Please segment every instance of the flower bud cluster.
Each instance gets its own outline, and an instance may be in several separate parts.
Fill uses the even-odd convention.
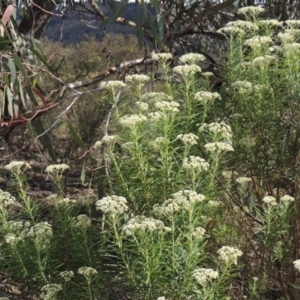
[[[61,271],[59,275],[63,278],[65,282],[67,282],[71,281],[71,280],[74,276],[74,272],[72,271],[63,271],[62,273]]]
[[[98,273],[97,270],[91,267],[82,267],[78,269],[78,274],[82,275],[88,278],[89,278],[93,275],[97,274]]]
[[[201,103],[205,104],[209,102],[213,102],[215,100],[220,100],[221,98],[220,94],[216,92],[200,91],[195,94],[195,100],[199,101]]]
[[[49,165],[46,169],[45,171],[49,173],[54,174],[54,175],[58,173],[61,174],[66,170],[69,169],[69,166],[65,164],[55,164],[53,165]]]
[[[201,68],[197,65],[196,64],[193,64],[189,65],[182,65],[174,67],[173,70],[174,73],[177,73],[181,75],[185,78],[187,78],[196,74],[201,72]]]
[[[138,233],[154,232],[157,231],[160,233],[169,232],[171,231],[171,228],[165,226],[163,222],[159,220],[151,218],[147,218],[143,216],[137,216],[130,219],[127,224],[123,226],[123,233],[128,236],[137,234]]]
[[[5,208],[7,208],[14,205],[16,201],[15,197],[14,197],[8,192],[4,192],[1,188],[0,191],[0,207]]]
[[[185,54],[180,57],[180,61],[184,64],[193,65],[191,64],[196,64],[200,62],[205,60],[206,59],[204,55],[196,53],[188,53],[190,54]]]
[[[228,246],[224,246],[217,251],[219,260],[226,263],[227,264],[232,264],[237,265],[237,260],[243,253],[239,250],[233,247]]]
[[[177,139],[179,139],[186,145],[195,145],[197,144],[197,140],[200,139],[196,135],[192,133],[187,133],[189,134],[181,134],[177,135]]]
[[[294,198],[288,195],[285,195],[280,199],[281,203],[282,203],[287,206],[294,202]]]
[[[159,102],[155,102],[154,106],[158,109],[163,112],[179,112],[178,106],[179,108],[180,104],[177,102],[173,101],[167,102],[169,101],[157,101]]]
[[[265,196],[262,201],[269,206],[277,206],[277,202],[275,197],[271,196]]]
[[[108,196],[101,199],[96,202],[96,208],[97,210],[101,210],[102,212],[111,214],[118,215],[122,214],[128,210],[127,201],[125,197],[113,195],[112,196]]]
[[[194,269],[193,276],[199,285],[204,286],[206,286],[207,283],[213,279],[217,279],[219,275],[219,273],[218,272],[213,270],[214,269],[201,268],[199,268],[195,270]]]
[[[211,133],[219,135],[222,138],[226,140],[231,140],[232,138],[232,132],[231,127],[223,122],[219,123],[209,123],[211,124],[204,123],[199,129],[200,132],[205,131],[211,132]]]
[[[216,142],[214,143],[208,143],[205,145],[204,146],[205,150],[209,152],[230,152],[234,151],[233,147],[230,144],[222,142]]]
[[[134,115],[128,115],[124,116],[119,119],[119,122],[123,127],[128,128],[137,126],[139,124],[147,121],[147,117],[146,117],[142,115],[138,115],[132,114]]]
[[[183,162],[182,167],[183,170],[200,172],[208,170],[210,165],[209,164],[209,163],[204,160],[204,159],[197,156],[191,156],[187,158],[184,158]]]
[[[233,83],[232,86],[236,91],[237,93],[242,94],[251,93],[253,89],[252,87],[252,83],[248,81],[237,81]]]
[[[4,167],[4,168],[8,170],[12,173],[15,174],[19,174],[27,170],[27,169],[31,169],[31,167],[28,163],[20,161],[13,161]]]
[[[153,211],[156,215],[161,216],[170,216],[182,210],[189,210],[191,206],[196,204],[197,203],[202,203],[205,198],[205,196],[194,191],[190,190],[181,190],[173,194],[172,193],[172,198],[166,200],[160,205],[157,204],[153,206]]]
[[[82,215],[78,215],[78,216],[73,218],[72,221],[73,226],[76,227],[80,228],[85,229],[89,228],[91,225],[91,220],[87,215],[83,214]]]
[[[149,81],[150,81],[150,77],[146,75],[142,74],[136,74],[132,75],[127,75],[125,78],[125,82],[127,82],[137,84],[143,84]]]
[[[58,292],[62,290],[62,285],[60,284],[48,284],[44,286],[43,286],[41,290],[42,292],[39,297],[44,300],[50,300],[57,299],[57,296]]]
[[[106,88],[106,89],[115,91],[121,88],[122,87],[126,87],[126,84],[124,82],[116,80],[110,80],[112,81],[102,82],[100,83],[100,87]]]

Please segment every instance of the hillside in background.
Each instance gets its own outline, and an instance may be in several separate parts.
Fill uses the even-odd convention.
[[[103,26],[100,18],[93,15],[89,15],[88,13],[79,13],[71,10],[66,12],[64,18],[53,16],[48,24],[43,36],[54,41],[59,41],[62,31],[62,38],[61,42],[65,45],[75,44],[87,38],[87,36],[94,37],[98,40],[103,40],[106,33],[113,33],[127,35],[135,35],[136,31],[135,28],[133,28],[115,23]],[[139,8],[139,5],[135,3],[129,3],[125,11],[124,16],[127,20],[135,21],[137,12]],[[106,15],[112,14],[112,11],[109,5],[99,5],[100,7]],[[155,11],[149,5],[148,9],[150,14]]]

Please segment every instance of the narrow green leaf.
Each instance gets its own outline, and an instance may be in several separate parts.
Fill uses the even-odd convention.
[[[47,150],[49,155],[54,162],[56,162],[56,156],[50,139],[48,135],[47,134],[43,134],[45,131],[42,121],[39,119],[37,119],[34,123],[34,128],[37,134],[38,135],[42,135],[40,138],[39,136],[39,140],[42,144]]]
[[[115,22],[118,17],[122,16],[126,9],[127,3],[128,5],[128,0],[121,0],[120,4],[119,5],[114,14],[113,14],[104,20],[102,24],[103,26],[113,22]]]
[[[15,63],[18,68],[21,72],[25,79],[26,77],[27,79],[27,73],[20,58],[19,57],[16,53],[13,53],[12,56]]]
[[[8,60],[8,65],[11,75],[11,82],[14,82],[16,78],[16,68],[14,63],[12,59],[10,57]]]
[[[5,93],[7,101],[8,109],[7,107],[9,115],[12,117],[14,116],[13,105],[13,96],[9,87],[6,86],[4,92],[5,90]]]
[[[137,10],[136,23],[137,36],[139,47],[140,48],[144,47],[143,46],[143,30],[142,25],[143,27],[142,22],[142,13],[140,9]]]
[[[28,86],[26,87],[25,88],[25,89],[31,101],[36,108],[38,105],[39,105],[33,93],[31,88]]]
[[[28,130],[29,134],[32,139],[34,139],[34,133],[31,121],[29,119],[26,123],[26,126]]]
[[[109,0],[108,3],[109,1],[109,5],[114,13],[116,12],[116,9],[115,0]]]
[[[45,66],[49,69],[51,69],[50,66],[42,54],[38,51],[36,49],[30,48],[31,51],[43,64]]]
[[[13,87],[14,95],[18,95],[20,90],[20,85],[21,85],[18,78],[17,76],[13,82]]]
[[[148,18],[149,26],[150,24],[151,31],[155,40],[157,43],[161,48],[161,49],[165,50],[165,46],[163,45],[162,40],[158,34],[157,31],[157,29],[152,18]]]
[[[84,159],[83,163],[82,164],[81,170],[81,174],[80,178],[83,185],[85,181],[86,172],[86,169],[87,159]]]
[[[71,123],[72,122],[68,121],[69,129],[69,131],[73,139],[81,148],[86,149],[86,146],[78,134],[78,133]]]
[[[20,92],[19,90],[19,94],[22,102],[23,107],[26,108],[26,103],[24,95],[24,93],[23,88],[21,83],[19,86]]]

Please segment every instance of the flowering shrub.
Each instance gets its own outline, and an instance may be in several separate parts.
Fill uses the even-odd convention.
[[[152,80],[148,75],[126,75],[125,82],[111,81],[101,83],[100,87],[108,91],[112,108],[106,123],[104,137],[95,144],[92,150],[100,155],[99,168],[103,173],[98,184],[104,187],[105,193],[101,199],[88,195],[75,199],[65,192],[64,181],[69,165],[49,165],[46,170],[58,191],[46,199],[43,205],[28,195],[26,181],[31,167],[26,162],[13,162],[6,166],[12,176],[15,192],[0,191],[0,255],[6,260],[7,270],[20,279],[40,286],[40,299],[117,299],[119,295],[133,299],[244,299],[271,299],[272,295],[284,299],[300,297],[299,291],[298,200],[299,173],[298,156],[300,150],[299,137],[299,66],[298,21],[287,21],[285,25],[275,20],[258,20],[263,8],[246,7],[237,11],[245,20],[230,22],[218,31],[228,39],[227,61],[224,70],[225,83],[218,93],[209,82],[214,74],[202,71],[200,64],[206,58],[200,54],[185,54],[179,60],[179,65],[172,68],[173,56],[169,53],[154,54],[152,58],[162,71],[165,79],[163,92],[149,92],[147,84]],[[119,95],[123,90],[130,91],[128,106],[119,103]],[[275,30],[281,26],[282,32]]]

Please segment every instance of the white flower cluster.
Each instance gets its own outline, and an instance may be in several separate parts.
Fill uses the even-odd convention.
[[[201,103],[206,104],[208,102],[213,102],[215,100],[220,100],[221,98],[220,94],[216,92],[211,93],[213,92],[204,91],[200,91],[195,94],[195,100],[199,101]]]
[[[195,171],[199,172],[206,171],[209,169],[209,163],[204,160],[204,159],[197,156],[190,156],[186,158],[184,158],[182,166],[182,169],[190,171]]]
[[[253,60],[251,64],[255,67],[259,67],[264,68],[262,67],[267,67],[271,64],[270,63],[277,59],[273,56],[267,55],[263,56],[261,56],[257,57]]]
[[[192,233],[192,235],[196,240],[200,240],[203,239],[204,236],[206,231],[205,230],[204,228],[200,227],[195,227]]]
[[[142,74],[135,74],[131,75],[127,75],[125,78],[125,82],[128,82],[136,84],[141,84],[142,82],[142,84],[147,82],[150,81],[150,77],[146,75]]]
[[[57,202],[58,204],[63,205],[67,205],[65,206],[72,205],[73,205],[77,203],[78,202],[74,199],[66,198],[59,198]]]
[[[8,235],[7,233],[4,237],[5,240],[7,244],[14,245],[15,245],[20,241],[23,239],[15,234],[9,233]]]
[[[252,182],[252,178],[246,177],[238,177],[236,180],[236,182],[242,185],[246,184],[250,182]]]
[[[287,32],[281,32],[279,33],[278,33],[277,37],[282,41],[280,42],[285,43],[292,42],[294,38],[293,35]]]
[[[86,229],[91,226],[91,220],[86,214],[82,214],[75,217],[72,220],[72,224],[74,227]]]
[[[42,292],[39,297],[44,300],[50,300],[57,299],[57,293],[63,289],[61,284],[48,284],[44,286],[43,286],[41,290]]]
[[[0,190],[0,205],[2,208],[6,208],[14,205],[15,201],[16,201],[15,197],[14,197],[8,192],[4,192],[1,188]]]
[[[52,202],[62,205],[67,205],[65,206],[76,204],[77,201],[73,199],[67,198],[61,198],[63,197],[56,195],[58,194],[53,194],[49,196],[48,195],[47,199]]]
[[[277,206],[276,198],[272,196],[265,196],[262,201],[266,204],[270,206]]]
[[[115,142],[117,138],[116,135],[106,135],[108,134],[104,135],[101,141],[97,141],[94,146],[95,149],[97,149],[101,148],[102,145],[111,145]]]
[[[293,202],[294,202],[294,198],[288,195],[285,195],[280,199],[281,203],[282,203],[287,206]]]
[[[219,123],[209,123],[211,124],[204,123],[199,129],[200,132],[204,131],[208,131],[215,134],[219,135],[222,138],[226,140],[231,140],[232,138],[232,131],[230,126],[223,122]]]
[[[108,196],[101,199],[96,202],[96,209],[99,210],[100,210],[105,213],[108,213],[116,215],[122,214],[128,210],[127,201],[125,197],[113,195],[112,196]]]
[[[189,134],[181,134],[177,135],[177,137],[176,138],[181,140],[185,145],[195,145],[197,144],[197,140],[200,139],[196,135],[192,133],[187,133]]]
[[[233,147],[230,144],[222,142],[216,142],[212,143],[208,143],[204,145],[205,150],[209,152],[230,152],[234,151]]]
[[[121,148],[126,150],[128,151],[132,151],[134,149],[135,145],[133,142],[126,142],[122,144],[121,147]]]
[[[152,121],[158,121],[164,118],[165,115],[161,112],[152,112],[148,114],[148,118]]]
[[[31,169],[31,167],[28,163],[20,161],[13,161],[4,167],[4,168],[8,170],[13,173],[20,174],[22,172],[26,171],[27,169]]]
[[[161,205],[155,204],[153,207],[153,211],[156,215],[161,216],[170,216],[177,212],[181,211],[182,210],[189,210],[189,208],[197,203],[202,203],[205,198],[205,196],[194,191],[190,190],[181,190],[173,194],[172,193],[172,198],[165,200]]]
[[[195,270],[194,269],[193,276],[199,285],[204,286],[206,286],[207,283],[213,279],[217,279],[219,275],[219,273],[218,272],[213,270],[214,269],[199,268]]]
[[[59,275],[63,278],[65,282],[67,282],[71,281],[71,280],[74,276],[74,272],[72,271],[63,271],[62,273],[61,271]]]
[[[237,172],[233,171],[224,171],[223,170],[222,175],[225,179],[232,179],[233,176],[237,176],[238,174]]]
[[[173,58],[171,53],[156,53],[152,55],[152,59],[156,61],[157,61],[162,64],[167,62],[167,61],[172,59]]]
[[[5,236],[6,243],[13,244],[17,243],[27,237],[29,229],[31,225],[30,222],[26,221],[10,221],[9,224],[9,230],[14,233],[10,233]]]
[[[162,297],[158,297],[157,300],[166,300],[166,299],[163,295]]]
[[[168,102],[166,101],[159,101],[154,104],[154,105],[156,108],[163,112],[179,112],[179,111],[178,107],[181,105],[177,102],[173,101]]]
[[[237,81],[233,83],[232,86],[238,93],[242,94],[251,93],[253,89],[252,87],[252,83],[248,81]]]
[[[219,256],[219,260],[226,263],[227,264],[232,264],[237,265],[237,260],[243,253],[239,250],[233,247],[227,246],[223,246],[222,248],[217,251],[217,252]]]
[[[97,274],[98,273],[97,270],[91,267],[82,267],[78,269],[78,274],[82,275],[88,278],[89,278],[93,275]]]
[[[257,16],[261,13],[265,11],[265,9],[261,7],[257,6],[249,6],[241,8],[240,8],[237,13],[241,15],[245,15],[246,16],[250,15],[253,16]]]
[[[191,65],[192,64],[196,64],[200,62],[205,60],[206,59],[204,55],[196,53],[188,53],[190,54],[185,54],[180,57],[180,60],[182,63]]]
[[[102,82],[100,83],[100,87],[106,88],[106,89],[115,91],[121,88],[122,87],[126,87],[126,84],[124,82],[116,80],[111,80],[113,81]]]
[[[215,75],[211,72],[204,72],[200,74],[202,75],[201,76],[206,78],[207,79],[208,79],[213,76]]]
[[[47,222],[41,222],[36,224],[30,228],[27,234],[28,237],[31,237],[37,240],[42,241],[47,240],[52,237],[52,229],[51,225]]]
[[[170,232],[171,228],[165,226],[163,222],[159,220],[151,218],[147,218],[143,216],[135,216],[129,220],[127,224],[123,226],[122,230],[124,234],[128,236],[133,235],[136,233],[154,232],[157,231],[160,233],[166,232]]]
[[[285,23],[291,28],[296,28],[300,27],[300,20],[286,20]]]
[[[264,44],[268,44],[272,43],[272,41],[271,37],[267,36],[255,36],[255,37],[248,39],[244,42],[244,45],[249,47],[253,49],[257,49],[262,47]]]
[[[147,111],[149,107],[149,106],[148,104],[143,102],[138,101],[134,103],[136,104],[136,106],[142,111]]]
[[[151,93],[146,93],[142,96],[143,100],[150,102],[165,101],[172,101],[172,97],[162,92],[149,92]]]
[[[259,20],[257,23],[260,27],[269,28],[282,25],[282,22],[277,21],[279,20],[273,19],[269,19],[271,20]]]
[[[286,53],[288,53],[289,55],[289,53],[293,54],[293,55],[297,53],[298,54],[299,54],[300,48],[300,44],[298,43],[289,43],[291,44],[286,44],[285,47]]]
[[[193,64],[191,65],[187,65],[177,66],[173,68],[173,72],[181,75],[185,78],[187,78],[196,74],[201,72],[201,68],[197,65]]]
[[[217,34],[218,33],[225,35],[233,35],[231,36],[236,35],[245,35],[246,32],[242,29],[237,27],[231,26],[228,26],[221,28],[217,30]]]
[[[294,268],[298,270],[300,273],[300,259],[296,260],[293,262],[294,266]]]
[[[239,20],[240,21],[235,21],[227,23],[225,26],[226,27],[232,27],[239,28],[245,31],[254,31],[258,30],[258,29],[257,25],[249,21],[245,21]]]
[[[45,171],[52,174],[62,173],[66,170],[69,169],[69,166],[65,164],[56,164],[52,165],[49,165],[46,169]]]
[[[126,115],[122,117],[119,119],[119,123],[124,127],[126,127],[128,128],[137,126],[139,124],[147,121],[147,117],[142,115],[138,115],[132,114],[134,115]]]
[[[223,205],[223,203],[221,201],[211,200],[207,202],[207,206],[210,207],[218,207]]]
[[[162,149],[163,145],[165,145],[169,144],[170,141],[166,138],[162,137],[157,137],[154,141],[150,141],[149,143],[150,147],[151,147],[156,151],[160,151]]]

